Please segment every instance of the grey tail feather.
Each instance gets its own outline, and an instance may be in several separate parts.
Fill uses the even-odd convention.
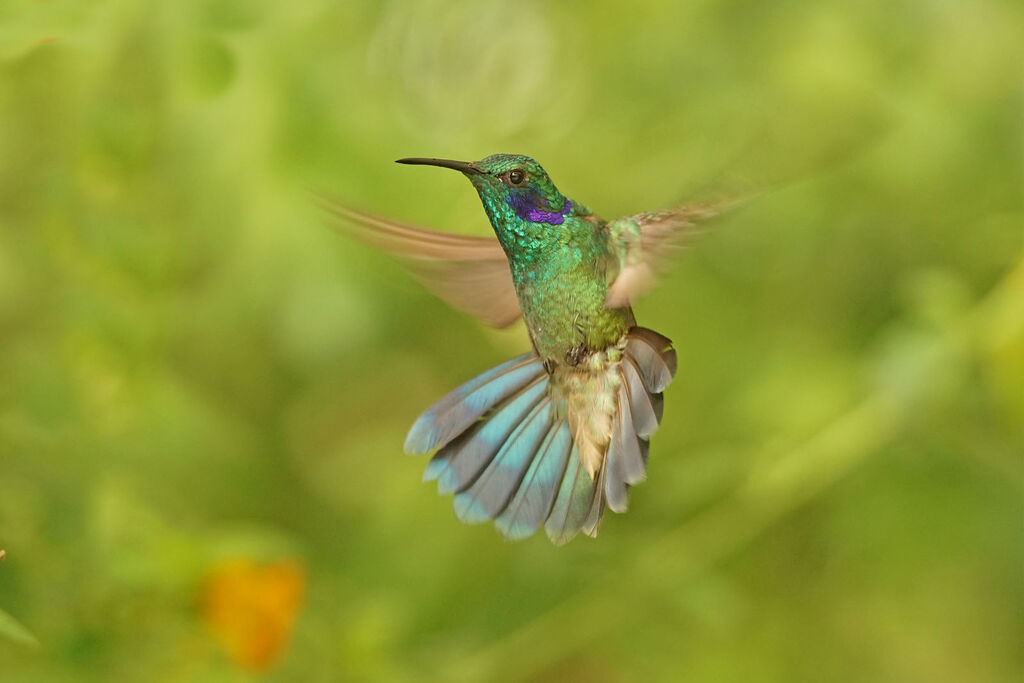
[[[663,389],[671,382],[676,370],[676,354],[669,339],[647,328],[635,327],[628,332],[625,353],[619,367],[620,388],[616,397],[616,413],[604,464],[595,482],[597,490],[587,517],[581,529],[590,536],[597,536],[606,506],[618,514],[628,510],[628,488],[645,480],[650,438],[660,424],[663,408]]]

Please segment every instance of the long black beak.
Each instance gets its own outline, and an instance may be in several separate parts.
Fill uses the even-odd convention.
[[[404,158],[396,161],[396,163],[415,165],[429,165],[453,169],[466,174],[482,174],[484,171],[471,162],[467,162],[433,158]]]

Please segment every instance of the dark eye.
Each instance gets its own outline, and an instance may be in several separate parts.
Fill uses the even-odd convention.
[[[508,172],[507,177],[508,182],[510,185],[517,186],[521,185],[526,179],[526,175],[521,169],[514,169]]]

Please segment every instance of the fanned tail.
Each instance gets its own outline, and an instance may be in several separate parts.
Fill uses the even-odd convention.
[[[550,539],[561,546],[581,531],[596,537],[606,507],[621,513],[628,507],[628,488],[645,479],[649,439],[660,423],[663,405],[662,394],[676,371],[676,355],[668,339],[650,329],[633,327],[603,370],[568,370],[575,373],[589,373],[575,383],[581,388],[569,389],[547,373],[541,360],[533,353],[522,355],[479,375],[443,397],[414,423],[405,442],[408,453],[426,453],[438,449],[425,470],[424,481],[437,480],[440,494],[454,493],[454,512],[461,521],[474,524],[493,520],[497,529],[508,539],[518,540],[533,535],[543,524]],[[588,420],[610,426],[597,445],[604,457],[596,468],[587,466],[570,424]],[[590,391],[600,391],[610,396],[610,414],[600,410]],[[566,394],[574,390],[582,393],[570,398]]]

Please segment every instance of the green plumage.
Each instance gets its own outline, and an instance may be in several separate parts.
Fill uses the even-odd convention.
[[[527,157],[515,155],[494,155],[475,164],[485,173],[469,175],[507,257],[524,319],[538,355],[551,363],[575,365],[588,351],[601,350],[617,342],[634,322],[629,306],[606,308],[604,304],[611,278],[617,271],[609,272],[609,266],[616,267],[621,257],[612,251],[616,245],[609,242],[607,224],[592,214],[581,204],[568,200],[559,192],[539,164]],[[542,212],[556,212],[569,206],[559,223],[531,221],[519,215],[509,199],[509,195],[522,197],[520,205],[534,206]],[[514,168],[525,171],[525,180],[521,187],[510,186],[502,177]]]
[[[411,453],[435,452],[423,478],[437,481],[441,493],[454,493],[456,516],[467,524],[495,520],[498,530],[511,540],[525,538],[543,526],[554,543],[565,543],[580,531],[596,536],[606,507],[622,513],[628,505],[628,488],[645,479],[649,439],[661,421],[664,391],[675,373],[676,359],[668,338],[636,325],[629,301],[651,282],[663,252],[698,219],[714,214],[717,206],[693,206],[627,216],[608,223],[560,193],[541,166],[527,156],[501,154],[470,163],[436,159],[402,159],[401,163],[441,166],[461,171],[477,190],[497,239],[457,236],[395,222],[334,205],[333,210],[367,230],[355,235],[404,259],[427,287],[460,309],[501,328],[523,317],[534,351],[485,372],[446,395],[420,417],[409,432],[404,448]]]

